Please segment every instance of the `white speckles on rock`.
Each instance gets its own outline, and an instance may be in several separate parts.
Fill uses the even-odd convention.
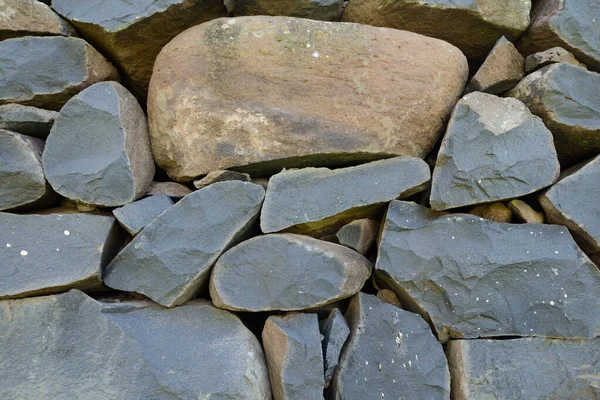
[[[21,256],[27,256],[28,254],[29,253],[25,250],[22,250],[20,253]]]

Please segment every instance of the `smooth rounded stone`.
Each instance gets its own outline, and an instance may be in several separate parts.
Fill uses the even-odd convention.
[[[497,222],[501,222],[506,223],[512,222],[512,211],[502,203],[492,203],[488,204],[483,204],[475,207],[469,210],[469,214],[477,216]]]
[[[170,197],[165,194],[161,194],[148,197],[113,210],[114,215],[120,224],[127,232],[133,236],[137,235],[140,231],[163,212],[174,204]]]
[[[546,399],[597,399],[600,395],[600,390],[597,383],[600,372],[600,339],[586,340],[555,340],[540,338],[525,338],[509,340],[459,340],[448,342],[447,351],[452,378],[453,398],[457,400],[480,399],[496,399],[500,400],[519,399],[541,400]]]
[[[102,82],[91,86],[69,100],[62,109],[47,139],[43,159],[43,165],[49,182],[57,193],[72,200],[101,207],[118,207],[136,200],[146,193],[152,181],[155,169],[151,151],[145,115],[134,96],[117,82]]]
[[[444,342],[451,338],[465,338],[519,336],[534,336],[554,338],[587,339],[600,335],[600,310],[597,306],[597,294],[600,290],[600,271],[577,246],[566,227],[540,224],[503,224],[464,214],[442,216],[415,203],[394,201],[390,206],[385,223],[376,266],[376,275],[397,293],[406,309],[419,313],[430,321],[440,341]]]
[[[53,213],[46,215],[19,215],[0,212],[0,298],[12,298],[34,296],[65,291],[72,288],[84,290],[96,290],[102,287],[101,270],[119,250],[122,240],[122,234],[113,217],[74,213]]]
[[[149,196],[163,194],[167,195],[173,199],[179,199],[193,192],[191,189],[181,184],[174,182],[161,182],[153,181],[146,195]]]
[[[148,115],[154,155],[157,163],[175,181],[188,181],[212,171],[232,168],[256,176],[267,176],[288,168],[315,166],[343,166],[399,155],[426,156],[439,137],[446,119],[463,89],[468,70],[466,59],[458,49],[442,41],[407,32],[355,24],[335,23],[285,17],[254,16],[215,20],[187,30],[164,47],[157,59],[148,97]]]
[[[271,177],[261,215],[261,228],[264,233],[283,231],[321,236],[335,233],[346,224],[356,219],[377,217],[389,201],[399,198],[406,198],[425,189],[430,179],[430,171],[428,165],[422,160],[408,155],[350,167],[332,170],[325,168],[308,168],[284,171]]]
[[[507,206],[510,210],[517,218],[523,222],[528,223],[540,223],[540,224],[545,222],[544,214],[536,211],[529,205],[523,201],[518,199],[516,199],[509,202]]]
[[[61,295],[0,302],[0,318],[8,323],[0,324],[0,344],[3,349],[0,365],[3,371],[0,381],[0,397],[4,399],[85,399],[91,400],[118,399],[233,399],[270,400],[271,396],[266,365],[261,347],[257,339],[235,315],[212,307],[208,302],[194,301],[174,309],[166,309],[148,301],[124,300],[113,303],[97,301],[76,290]]]
[[[588,71],[583,68],[565,63],[559,63],[550,65],[534,72],[525,77],[516,87],[509,91],[506,95],[519,99],[526,104],[532,113],[542,118],[545,124],[554,136],[554,141],[561,165],[573,165],[586,160],[600,153],[600,74]]]
[[[104,283],[111,288],[143,294],[165,307],[170,307],[182,304],[196,296],[208,280],[212,266],[222,253],[245,237],[258,217],[264,196],[264,190],[260,186],[245,182],[230,181],[217,183],[188,195],[162,213],[150,223],[123,249],[107,267],[104,272]]]
[[[341,16],[344,0],[282,0],[275,2],[271,0],[232,0],[234,7],[230,10],[236,16],[264,15],[297,17],[315,20],[332,21],[338,21]]]
[[[558,63],[567,63],[587,69],[586,66],[578,61],[573,54],[561,47],[554,47],[547,50],[532,54],[526,57],[525,62],[525,70],[529,73],[551,64]]]
[[[51,36],[55,35],[70,36],[74,31],[70,26],[55,13],[52,10],[48,5],[36,0],[2,0],[0,4],[0,41],[7,39],[25,36]]]
[[[504,36],[512,41],[518,38],[528,27],[531,4],[530,0],[401,0],[395,0],[383,2],[378,0],[351,0],[342,14],[342,20],[346,21],[405,30],[444,40],[458,47],[470,59],[484,59],[500,37]]]
[[[208,174],[204,177],[193,182],[195,188],[200,189],[209,185],[213,183],[234,180],[249,182],[251,181],[250,175],[243,173],[233,171],[225,170],[221,170],[217,171],[214,171]]]
[[[172,39],[184,30],[212,19],[226,16],[227,12],[222,0],[112,0],[108,3],[95,0],[52,0],[52,8],[77,28],[80,34],[96,47],[111,58],[124,74],[133,92],[140,97],[145,98],[155,59],[162,48]]]
[[[339,309],[335,308],[330,313],[327,318],[319,323],[320,332],[323,337],[322,347],[323,351],[325,374],[325,388],[328,387],[336,369],[338,364],[342,349],[350,333],[350,330],[347,323]]]
[[[57,36],[58,37],[27,37],[5,40],[0,43],[0,86],[4,87],[0,94],[0,104],[15,103],[36,107],[54,110],[59,110],[73,96],[94,83],[109,80],[118,80],[119,75],[115,67],[83,39]]]
[[[236,246],[223,254],[216,263],[210,279],[210,294],[213,302],[217,307],[235,311],[290,311],[316,308],[352,296],[361,289],[371,273],[372,265],[366,258],[354,251],[342,246],[305,236],[293,234],[273,234],[255,237]]]
[[[383,302],[393,305],[399,308],[403,308],[401,303],[397,296],[392,290],[388,289],[382,289],[377,292],[377,298]]]
[[[366,219],[361,219],[355,220],[344,226],[336,233],[337,240],[340,244],[353,249],[362,254],[365,255],[374,243],[379,231],[379,222],[375,220],[364,218]]]
[[[463,97],[457,104],[453,112],[439,152],[432,178],[430,201],[432,209],[442,210],[519,197],[534,192],[550,185],[558,179],[560,168],[551,132],[545,127],[541,119],[533,115],[523,103],[510,98],[503,98],[479,92],[475,92]]]
[[[276,316],[271,316],[266,320],[262,335],[262,339],[274,400],[323,400],[324,378],[323,370],[324,364],[317,314],[294,313],[282,317]]]
[[[394,399],[450,399],[450,377],[447,362],[441,345],[433,335],[429,326],[420,316],[383,302],[373,296],[360,292],[353,298],[345,315],[350,325],[351,333],[340,359],[338,371],[333,380],[333,400]]]
[[[6,104],[0,106],[0,129],[4,129],[39,138],[44,139],[48,136],[51,128],[58,115],[57,111],[46,110],[18,104]]]

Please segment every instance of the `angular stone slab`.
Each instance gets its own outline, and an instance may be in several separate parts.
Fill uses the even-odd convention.
[[[251,181],[250,175],[233,171],[225,170],[220,170],[218,171],[214,171],[208,174],[204,177],[193,182],[194,186],[198,189],[205,187],[213,183],[234,180],[244,181],[247,182]]]
[[[336,232],[344,225],[356,219],[377,217],[387,202],[399,198],[406,198],[424,189],[430,178],[429,166],[423,161],[414,157],[404,156],[369,163],[357,166],[332,170],[325,168],[308,168],[297,170],[284,171],[271,177],[261,216],[261,228],[264,233],[287,231],[321,236]]]
[[[346,321],[337,307],[331,311],[326,319],[320,322],[319,326],[323,339],[322,345],[323,351],[325,374],[325,388],[328,387],[336,369],[338,364],[342,349],[350,333],[350,330]]]
[[[34,296],[65,291],[71,288],[77,288],[83,290],[93,290],[102,287],[101,273],[102,269],[118,251],[121,245],[122,235],[113,217],[74,213],[70,214],[28,215],[19,215],[0,212],[0,298],[12,298]]]
[[[445,42],[412,33],[355,24],[344,24],[285,17],[255,16],[211,21],[184,32],[164,47],[157,59],[148,98],[148,114],[154,155],[157,163],[175,181],[188,181],[212,171],[232,168],[260,177],[280,172],[282,168],[317,166],[341,166],[399,155],[425,156],[440,136],[444,122],[463,89],[468,70],[466,60],[459,50]]]
[[[153,181],[146,195],[150,196],[162,194],[166,194],[173,199],[179,199],[193,192],[191,189],[181,184],[174,182],[159,182]]]
[[[552,399],[591,399],[598,398],[600,391],[597,384],[600,371],[600,339],[580,341],[570,340],[554,340],[539,338],[526,338],[509,340],[459,340],[449,342],[447,352],[453,380],[453,397],[457,400],[492,398],[497,399],[529,399],[533,400]]]
[[[48,136],[51,128],[58,114],[58,112],[31,107],[18,104],[6,104],[0,106],[0,129],[4,129],[39,138],[44,139]]]
[[[68,101],[61,111],[47,139],[43,159],[43,165],[49,182],[57,193],[72,200],[100,207],[118,207],[136,200],[146,193],[152,181],[155,169],[154,162],[151,151],[145,115],[134,96],[120,84],[115,82],[100,82],[86,89]]]
[[[525,69],[528,73],[554,63],[567,63],[587,69],[586,66],[578,61],[573,54],[561,47],[553,47],[553,48],[529,55],[525,60]]]
[[[413,203],[396,201],[391,203],[385,223],[376,266],[376,274],[395,290],[405,307],[424,316],[431,321],[439,339],[444,342],[450,338],[465,338],[515,336],[536,336],[554,338],[588,339],[600,335],[600,311],[597,298],[600,288],[600,271],[577,246],[566,228],[561,226],[536,224],[503,224],[463,214],[459,214],[437,217],[436,213]]]
[[[551,133],[540,119],[532,114],[524,104],[509,98],[502,98],[480,92],[476,92],[463,97],[458,103],[453,113],[440,149],[433,174],[430,202],[433,209],[442,210],[518,197],[534,192],[550,185],[558,179],[560,168]]]
[[[264,15],[297,17],[315,20],[332,21],[339,21],[342,12],[343,0],[282,0],[275,2],[268,0],[232,0],[234,7],[230,10],[237,16]]]
[[[437,341],[426,322],[418,315],[403,310],[381,301],[375,297],[361,292],[353,298],[346,313],[346,317],[349,322],[351,333],[341,357],[338,371],[333,381],[333,400],[394,399],[450,399],[450,379],[447,362],[441,345]]]
[[[56,35],[69,36],[75,31],[63,20],[47,5],[35,0],[2,0],[1,6],[0,27],[0,41],[25,36],[49,36]]]
[[[337,239],[340,244],[353,249],[362,254],[366,254],[373,244],[378,234],[379,228],[379,222],[371,219],[358,219],[342,227],[336,234]]]
[[[113,210],[113,213],[121,225],[127,232],[133,236],[137,235],[142,229],[167,209],[174,204],[170,197],[164,194],[149,197],[129,204],[123,207]]]
[[[100,53],[82,39],[56,36],[58,37],[27,37],[5,40],[0,43],[0,86],[4,87],[0,95],[0,105],[10,103],[16,103],[53,110],[59,110],[73,96],[87,87],[97,82],[108,80],[118,80],[119,75],[114,66],[103,57]]]
[[[194,297],[208,280],[211,268],[217,259],[223,252],[243,238],[258,216],[264,196],[264,190],[260,186],[245,182],[231,181],[214,184],[190,194],[161,214],[143,229],[117,256],[105,270],[103,279],[106,285],[115,289],[140,293],[166,307],[180,305]]]
[[[296,234],[274,234],[255,237],[240,244],[223,254],[216,263],[210,279],[210,296],[217,307],[235,311],[288,311],[310,309],[333,303],[338,300],[350,297],[360,290],[371,274],[372,266],[368,260],[358,253],[343,246]]]
[[[272,316],[267,319],[262,334],[263,343],[274,400],[314,400],[323,399],[324,380],[323,369],[323,355],[317,314],[310,314],[296,313],[282,317]]]
[[[0,324],[0,344],[3,350],[0,366],[4,372],[0,378],[0,397],[4,399],[98,399],[236,399],[267,400],[271,398],[267,371],[261,346],[255,336],[233,314],[214,308],[208,302],[196,301],[174,309],[166,309],[148,301],[123,301],[116,303],[99,302],[78,291],[74,290],[63,295],[0,302],[0,319],[11,323]]]
[[[507,206],[516,217],[523,222],[528,223],[540,223],[540,224],[545,222],[544,214],[536,211],[528,204],[521,200],[516,199],[509,202]]]

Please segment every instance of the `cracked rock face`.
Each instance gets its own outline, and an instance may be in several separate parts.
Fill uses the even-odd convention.
[[[286,16],[311,19],[313,20],[334,21],[338,21],[341,15],[343,4],[343,0],[280,0],[276,2],[269,0],[232,0],[234,7],[233,12],[235,16],[263,15]]]
[[[0,14],[0,41],[7,39],[25,36],[51,36],[56,35],[69,36],[75,31],[68,24],[57,15],[52,10],[48,5],[36,0],[3,0],[0,4],[2,16]]]
[[[342,349],[350,333],[350,330],[344,317],[341,313],[338,308],[334,308],[330,313],[326,319],[320,322],[320,331],[323,336],[323,340],[322,344],[325,370],[325,387],[327,388],[338,365]]]
[[[442,216],[415,203],[394,201],[388,210],[376,266],[376,275],[394,288],[406,308],[419,313],[430,319],[442,343],[450,338],[473,338],[495,336],[540,336],[554,338],[588,339],[600,335],[600,310],[597,306],[597,294],[600,290],[600,271],[577,246],[566,228],[561,226],[536,224],[504,224],[461,214]]]
[[[149,197],[129,204],[123,207],[113,210],[113,213],[121,225],[127,232],[133,236],[137,235],[142,229],[167,209],[174,204],[170,197],[165,194]]]
[[[58,115],[58,112],[31,107],[18,104],[6,104],[0,106],[0,129],[3,129],[43,139],[47,137],[55,120]]]

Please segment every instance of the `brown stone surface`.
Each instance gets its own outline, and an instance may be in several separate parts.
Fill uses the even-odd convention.
[[[529,205],[523,201],[518,199],[516,199],[509,202],[507,206],[517,218],[523,222],[528,223],[544,223],[544,214],[536,211]]]
[[[154,195],[165,194],[172,198],[181,198],[192,192],[192,190],[185,186],[181,184],[174,182],[162,182],[152,181],[150,188],[146,194],[146,196],[150,196]]]
[[[0,40],[25,36],[50,36],[57,35],[68,36],[74,32],[72,28],[56,14],[51,10],[49,6],[36,0],[2,0],[0,3]]]
[[[579,62],[572,53],[560,47],[555,47],[550,49],[532,54],[528,55],[525,61],[525,68],[526,72],[531,72],[554,63],[569,63],[573,65],[582,67],[588,69],[585,65]]]
[[[512,221],[512,213],[510,209],[506,207],[503,203],[494,203],[490,204],[484,204],[474,207],[468,213],[474,215],[497,222],[508,223]]]

